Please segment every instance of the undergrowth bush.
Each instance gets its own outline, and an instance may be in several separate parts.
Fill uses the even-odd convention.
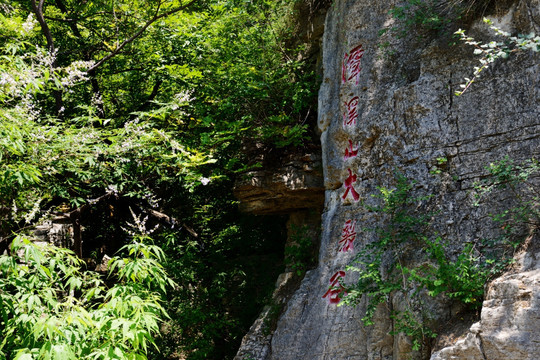
[[[299,276],[302,276],[314,262],[313,246],[313,242],[308,233],[308,226],[304,225],[303,227],[293,226],[290,238],[291,241],[289,245],[285,247],[285,261],[288,267]]]
[[[125,257],[115,257],[109,263],[109,281],[105,281],[99,273],[84,269],[84,263],[72,251],[44,243],[37,243],[24,236],[17,236],[12,243],[10,255],[0,255],[0,359],[30,360],[35,359],[71,360],[76,359],[146,359],[150,348],[155,346],[155,339],[158,335],[161,321],[167,317],[162,301],[166,288],[173,285],[161,265],[164,260],[164,252],[153,244],[148,234],[140,232],[132,233],[132,241],[120,251]],[[137,221],[138,229],[142,229],[142,221]],[[115,285],[108,285],[112,280]]]
[[[365,315],[362,319],[365,325],[373,325],[374,315],[381,304],[385,304],[394,320],[394,328],[391,334],[404,333],[412,339],[412,351],[424,351],[429,348],[430,339],[436,337],[437,328],[433,324],[433,318],[425,304],[429,297],[444,297],[462,304],[464,309],[475,310],[481,307],[484,295],[484,288],[487,281],[511,264],[513,256],[520,245],[538,231],[540,224],[540,196],[533,178],[540,170],[539,162],[532,160],[516,166],[508,157],[487,167],[488,173],[483,180],[476,183],[473,194],[478,202],[503,194],[510,193],[515,203],[499,213],[490,215],[503,231],[499,237],[464,243],[457,257],[452,253],[448,240],[442,238],[432,227],[432,220],[439,215],[427,210],[427,203],[434,200],[432,196],[413,196],[414,183],[397,174],[395,188],[378,188],[379,193],[374,195],[379,204],[374,206],[365,205],[366,209],[378,215],[381,225],[363,230],[374,234],[374,240],[366,245],[356,256],[347,269],[358,273],[358,280],[352,284],[344,284],[347,294],[340,305],[358,305],[366,296],[368,301]],[[398,309],[392,306],[392,299],[397,297],[405,299],[403,307]]]

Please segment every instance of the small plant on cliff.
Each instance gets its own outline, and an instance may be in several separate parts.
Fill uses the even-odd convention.
[[[474,55],[481,55],[480,61],[480,66],[474,67],[474,71],[471,78],[465,78],[465,83],[460,85],[462,90],[454,92],[456,96],[460,96],[469,89],[472,84],[478,79],[483,71],[500,58],[508,58],[510,54],[520,51],[529,50],[536,52],[540,52],[540,36],[536,36],[534,33],[524,34],[519,34],[516,36],[511,36],[511,34],[500,29],[494,26],[491,20],[484,18],[484,22],[489,25],[491,30],[497,35],[505,39],[502,41],[491,41],[488,43],[483,43],[465,34],[465,30],[460,29],[455,32],[465,44],[475,46]]]
[[[489,7],[493,5],[492,2],[482,2],[475,0],[453,0],[449,1],[433,0],[407,0],[392,7],[389,13],[393,20],[391,25],[380,30],[379,35],[390,34],[398,38],[403,38],[412,35],[419,39],[424,39],[431,36],[444,37],[449,37],[453,31],[457,26],[456,24],[464,18],[470,18],[482,13]],[[379,46],[383,49],[387,49],[391,45],[388,41]],[[455,44],[452,40],[449,44]]]
[[[342,303],[346,305],[357,305],[366,294],[369,298],[366,313],[363,319],[365,325],[373,325],[373,318],[379,306],[385,303],[389,305],[390,296],[402,291],[405,299],[409,293],[413,293],[412,279],[409,275],[409,267],[404,263],[411,251],[411,246],[424,246],[427,242],[427,238],[424,233],[432,215],[415,213],[415,209],[423,202],[429,200],[429,196],[412,197],[411,192],[413,185],[403,175],[397,175],[395,189],[379,187],[379,193],[372,196],[379,200],[379,205],[371,206],[366,206],[368,210],[378,214],[384,219],[384,226],[363,230],[375,233],[376,239],[361,250],[347,269],[359,273],[358,281],[347,288],[347,295]],[[407,300],[405,310],[399,311],[391,311],[391,317],[396,320],[395,333],[403,332],[413,338],[413,350],[420,350],[427,339],[433,337],[433,332],[423,324],[422,313],[417,311],[418,303]]]
[[[285,247],[285,261],[288,267],[299,276],[302,276],[313,262],[313,242],[307,233],[308,229],[307,225],[302,227],[292,227],[291,244]]]
[[[430,325],[431,316],[424,305],[425,299],[442,295],[460,302],[470,309],[479,309],[483,300],[485,283],[493,276],[501,271],[510,263],[514,250],[540,228],[539,194],[531,177],[540,171],[539,163],[533,160],[517,166],[507,158],[488,166],[489,175],[475,186],[476,200],[481,200],[499,190],[510,191],[516,201],[515,205],[491,217],[501,224],[502,234],[498,238],[479,242],[466,242],[457,257],[452,255],[447,242],[430,229],[431,218],[436,215],[424,210],[431,196],[412,196],[413,184],[401,175],[396,177],[396,187],[392,189],[379,187],[379,193],[373,196],[379,200],[379,205],[365,207],[380,216],[383,225],[364,230],[375,234],[375,240],[364,247],[347,268],[360,274],[356,283],[347,286],[347,294],[341,304],[356,306],[366,295],[368,300],[366,313],[363,319],[365,325],[372,325],[375,314],[380,305],[385,304],[394,322],[394,329],[391,334],[404,333],[412,339],[412,351],[421,351],[428,347],[430,339],[436,336],[436,328]],[[398,306],[391,300],[397,298],[405,299]]]
[[[475,205],[479,205],[482,200],[508,192],[515,204],[502,212],[490,215],[496,223],[498,223],[503,232],[498,242],[504,243],[512,252],[511,254],[505,253],[505,257],[509,258],[522,244],[524,239],[530,239],[534,233],[540,229],[540,194],[537,183],[540,170],[540,163],[534,159],[516,165],[509,157],[505,158],[486,167],[489,175],[482,181],[475,183]],[[495,241],[489,241],[485,246],[490,246]]]
[[[439,1],[435,0],[408,0],[404,3],[393,7],[389,13],[397,22],[396,26],[383,29],[380,34],[382,34],[388,31],[395,33],[399,37],[404,37],[413,29],[420,30],[419,37],[421,32],[426,31],[434,31],[441,32],[448,24],[452,22],[452,19],[445,15],[443,10]]]
[[[458,1],[422,0],[408,0],[393,6],[389,12],[392,19],[389,25],[382,28],[379,32],[381,40],[378,46],[381,51],[383,57],[389,59],[398,53],[397,49],[392,47],[392,38],[397,39],[407,38],[425,41],[428,38],[439,37],[450,38],[450,34],[457,28],[456,23],[467,14],[475,12],[477,7],[475,0]],[[449,44],[454,44],[453,38]]]

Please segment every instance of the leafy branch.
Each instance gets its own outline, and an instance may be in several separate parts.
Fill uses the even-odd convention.
[[[163,2],[159,2],[155,12],[154,16],[149,20],[138,30],[131,36],[125,40],[120,44],[112,51],[101,59],[96,62],[93,66],[88,69],[89,72],[94,70],[99,67],[108,60],[115,56],[127,45],[142,35],[145,30],[158,20],[164,18],[181,11],[187,8],[199,0],[192,0],[186,4],[179,6],[159,14],[162,3]]]
[[[84,263],[69,250],[35,243],[20,235],[13,241],[11,255],[0,255],[0,358],[11,358],[20,360],[43,359],[147,359],[150,346],[156,346],[155,339],[159,332],[159,325],[167,316],[161,302],[167,288],[175,285],[169,277],[161,264],[165,261],[164,251],[152,244],[143,220],[135,218],[137,232],[132,233],[132,242],[122,249],[126,257],[116,257],[109,262],[109,276],[116,278],[116,283],[109,288],[96,272],[83,270]]]
[[[491,25],[490,27],[496,34],[506,38],[505,41],[492,41],[488,43],[483,43],[465,34],[465,30],[461,29],[455,32],[465,44],[470,45],[475,47],[474,54],[483,56],[479,60],[481,66],[475,67],[471,78],[465,77],[465,83],[459,86],[464,90],[456,91],[455,96],[460,96],[469,89],[472,84],[480,77],[481,72],[488,68],[493,63],[500,58],[508,58],[510,54],[523,50],[531,50],[535,52],[540,52],[540,36],[536,36],[532,33],[526,35],[522,34],[518,34],[518,36],[511,36],[511,34],[495,27],[490,19],[484,18],[483,20],[486,24]]]

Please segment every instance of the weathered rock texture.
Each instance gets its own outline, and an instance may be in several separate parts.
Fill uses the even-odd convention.
[[[406,359],[410,357],[421,359],[540,359],[539,259],[530,250],[523,255],[528,259],[522,268],[501,277],[489,285],[480,320],[464,338],[432,353],[412,353],[408,337],[388,335],[395,327],[387,308],[381,306],[375,315],[373,326],[365,327],[361,320],[365,313],[366,299],[355,308],[336,306],[323,297],[334,274],[345,269],[358,250],[373,238],[372,233],[359,231],[378,223],[379,219],[362,205],[362,201],[370,202],[378,186],[395,186],[394,175],[396,171],[416,181],[415,190],[421,194],[434,194],[440,198],[435,228],[457,254],[466,242],[494,236],[498,230],[489,220],[490,211],[514,201],[511,196],[502,194],[485,207],[471,207],[470,191],[474,182],[486,175],[485,165],[508,156],[517,162],[540,155],[540,70],[538,54],[522,52],[497,63],[460,98],[452,94],[478,64],[470,47],[463,45],[450,47],[441,38],[429,38],[419,41],[412,36],[401,39],[379,37],[379,30],[394,22],[389,12],[395,1],[355,0],[335,0],[326,18],[323,47],[324,74],[319,95],[319,127],[321,134],[325,195],[318,266],[307,273],[302,282],[285,306],[273,334],[265,336],[264,350],[257,351],[256,342],[245,341],[237,359],[277,360]],[[513,33],[534,31],[540,29],[540,0],[523,1],[502,8],[494,19],[500,27]],[[361,46],[363,52],[358,77],[342,79],[343,60]],[[454,317],[459,310],[446,301],[429,303],[435,321],[442,324]],[[348,220],[355,221],[357,232],[353,251],[338,252],[342,232]],[[478,20],[470,27],[470,34],[484,40],[493,38],[485,25]],[[357,102],[357,123],[344,126],[349,104],[354,104],[354,98]],[[351,183],[360,198],[355,202],[345,180],[354,175],[357,179]],[[407,300],[402,297],[389,298],[389,303],[397,309]],[[394,52],[389,54],[378,46],[387,39]],[[356,157],[344,159],[346,149],[359,151]],[[352,274],[347,273],[345,281],[352,280]],[[538,238],[533,236],[530,241],[537,242]]]
[[[288,156],[281,160],[281,164],[262,171],[254,171],[246,173],[235,185],[235,194],[240,202],[240,210],[260,215],[277,214],[288,215],[287,228],[287,238],[285,247],[300,246],[299,241],[307,238],[312,245],[303,250],[316,254],[316,248],[320,234],[320,215],[324,202],[324,193],[322,167],[320,155],[307,154],[300,156],[296,155]],[[275,328],[278,317],[298,287],[300,279],[296,269],[290,268],[296,259],[290,259],[285,255],[286,265],[286,272],[280,275],[276,283],[276,287],[269,305],[265,307],[242,341],[241,347],[235,359],[249,359],[254,353],[265,359],[271,352],[271,345],[272,333]],[[307,263],[303,266],[311,266],[314,264]],[[264,161],[264,155],[261,160]]]
[[[287,156],[279,166],[269,169],[248,172],[236,183],[234,193],[240,202],[240,210],[258,215],[273,214],[286,214],[300,210],[314,208],[322,208],[324,200],[324,189],[322,181],[322,164],[320,155],[314,154],[307,154],[300,156]]]
[[[431,360],[467,359],[474,360],[497,359],[524,359],[531,360],[540,358],[540,336],[538,332],[540,328],[540,259],[539,239],[535,238],[536,242],[519,256],[516,270],[508,273],[490,282],[482,308],[480,321],[472,325],[468,333],[453,344],[433,353]]]
[[[56,219],[52,221],[48,221],[41,225],[36,226],[34,233],[37,241],[49,243],[59,247],[70,248],[73,246],[73,232],[71,224],[64,221],[55,221]]]

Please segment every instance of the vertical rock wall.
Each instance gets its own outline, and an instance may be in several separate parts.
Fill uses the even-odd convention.
[[[375,326],[365,327],[361,320],[365,313],[366,299],[354,308],[336,305],[341,294],[327,290],[341,278],[348,282],[355,276],[345,269],[359,249],[372,240],[373,235],[360,230],[378,223],[379,219],[361,204],[369,202],[378,185],[393,187],[396,170],[415,182],[415,191],[439,196],[437,230],[457,252],[465,242],[475,241],[497,230],[488,222],[489,209],[472,207],[470,197],[471,185],[485,174],[484,166],[507,156],[518,161],[540,156],[540,55],[532,53],[520,53],[496,64],[462,97],[452,95],[477,64],[470,47],[461,44],[451,47],[442,39],[434,37],[419,41],[410,35],[402,39],[390,38],[391,55],[379,47],[382,41],[378,31],[394,22],[388,12],[395,2],[368,0],[335,0],[327,15],[323,45],[323,77],[319,97],[319,127],[322,145],[325,194],[325,206],[322,217],[322,235],[317,268],[307,273],[300,286],[287,303],[264,353],[243,352],[238,359],[295,360],[388,359],[429,358],[431,354],[410,352],[411,346],[406,337],[388,335],[394,328],[388,309],[380,306],[374,317]],[[529,254],[527,263],[503,284],[493,283],[486,299],[481,321],[475,325],[465,341],[434,353],[432,359],[540,359],[539,338],[530,331],[540,325],[537,309],[539,260]],[[503,29],[514,33],[538,30],[540,26],[540,1],[518,1],[494,18]],[[523,343],[514,346],[515,350],[504,351],[504,333],[495,333],[496,325],[487,319],[498,315],[498,325],[513,329],[509,334]],[[436,321],[444,323],[457,313],[449,303],[430,303]],[[491,39],[486,27],[478,20],[470,30],[475,37]],[[476,334],[491,331],[489,350],[483,349]],[[531,311],[511,310],[504,304],[516,304]],[[404,299],[391,297],[389,303],[397,308]],[[536,233],[530,241],[538,242]],[[437,159],[446,159],[442,165]]]

